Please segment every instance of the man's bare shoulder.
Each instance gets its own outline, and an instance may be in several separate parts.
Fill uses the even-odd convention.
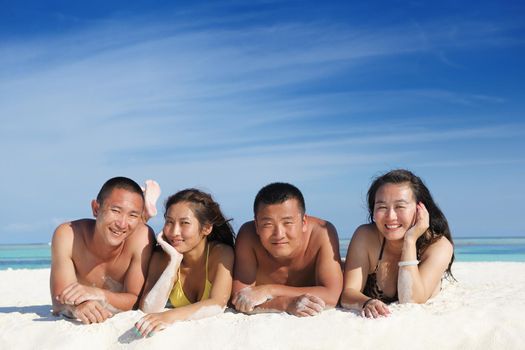
[[[236,239],[237,243],[239,240],[243,243],[254,243],[258,242],[258,236],[256,232],[255,222],[253,220],[251,221],[245,222],[240,228],[237,235]]]
[[[338,236],[337,231],[334,225],[328,221],[312,216],[308,216],[308,220],[311,233],[311,237],[312,241],[321,244],[327,242],[333,241],[334,239],[338,241]]]
[[[91,219],[82,219],[61,223],[56,229],[53,236],[53,244],[56,244],[60,241],[64,241],[73,240],[77,236],[81,236],[90,231],[94,230],[95,221]]]

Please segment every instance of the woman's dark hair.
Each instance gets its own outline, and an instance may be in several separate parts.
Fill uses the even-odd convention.
[[[380,187],[386,184],[408,184],[411,188],[417,203],[422,202],[425,206],[429,213],[429,219],[430,223],[428,231],[417,239],[416,246],[418,260],[426,248],[443,236],[445,237],[453,244],[451,233],[449,227],[448,222],[444,215],[432,197],[430,192],[422,180],[410,171],[402,169],[396,169],[378,177],[374,180],[368,191],[367,197],[369,213],[369,220],[372,224],[374,221],[373,217],[376,194]],[[454,253],[446,271],[446,275],[452,277],[451,267],[454,260]]]
[[[207,241],[216,241],[234,247],[234,232],[228,220],[224,216],[218,203],[214,201],[210,194],[206,193],[194,188],[190,188],[178,192],[167,199],[165,206],[165,217],[170,206],[182,202],[186,202],[190,205],[193,212],[199,223],[201,228],[206,225],[212,225],[212,231],[207,237]]]

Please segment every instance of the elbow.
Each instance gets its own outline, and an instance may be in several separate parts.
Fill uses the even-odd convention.
[[[351,303],[349,299],[348,293],[347,290],[344,290],[341,295],[340,302],[342,307],[345,308],[352,308]]]
[[[414,296],[410,291],[409,293],[400,291],[398,294],[398,300],[399,304],[406,304],[410,303],[419,304],[425,304],[428,299],[429,298]]]
[[[348,309],[361,309],[361,308],[358,302],[356,302],[352,296],[353,291],[356,291],[352,288],[348,288],[342,291],[340,302],[342,307]]]
[[[336,307],[338,303],[341,296],[341,290],[339,289],[335,291],[329,291],[329,293],[325,299],[324,298],[325,304],[325,308],[332,308]]]

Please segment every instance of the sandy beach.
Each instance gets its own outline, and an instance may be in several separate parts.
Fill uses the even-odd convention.
[[[266,314],[247,316],[228,310],[223,314],[203,320],[180,322],[150,338],[140,339],[130,330],[134,323],[143,314],[139,311],[131,311],[118,314],[102,324],[85,325],[52,316],[48,289],[49,279],[49,269],[31,270],[10,270],[0,271],[0,349],[66,349],[173,348],[210,349],[385,349],[520,349],[525,342],[525,263],[497,262],[456,263],[452,269],[459,282],[451,283],[446,282],[440,295],[423,305],[391,305],[391,317],[373,320],[361,318],[356,313],[340,309],[327,310],[319,316],[310,318],[298,318],[285,314]]]

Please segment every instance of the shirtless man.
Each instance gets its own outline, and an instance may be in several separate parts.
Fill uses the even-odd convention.
[[[129,310],[136,305],[144,283],[149,261],[155,241],[152,230],[145,225],[142,217],[145,205],[144,196],[140,186],[132,180],[122,177],[116,177],[107,181],[102,187],[96,199],[91,202],[94,219],[83,219],[61,224],[55,231],[52,241],[52,258],[50,284],[54,315],[60,314],[77,319],[86,324],[103,322],[117,312]]]
[[[254,221],[247,222],[240,228],[235,247],[235,261],[232,302],[237,310],[246,313],[269,312],[280,312],[284,311],[297,316],[310,316],[317,315],[326,307],[335,307],[341,294],[343,281],[340,260],[338,237],[335,227],[328,222],[305,214],[304,198],[301,193],[295,186],[285,183],[273,183],[261,188],[254,201]]]

